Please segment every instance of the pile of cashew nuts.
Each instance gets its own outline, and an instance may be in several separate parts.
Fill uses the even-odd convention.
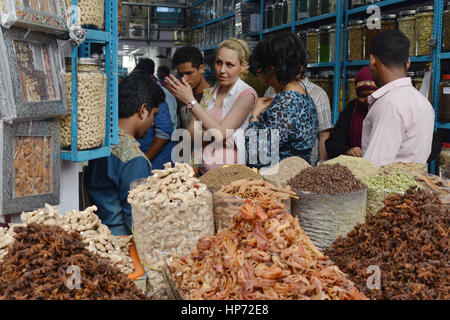
[[[190,165],[177,163],[172,168],[170,163],[166,163],[164,170],[152,170],[153,175],[141,182],[129,192],[128,201],[132,207],[132,211],[135,243],[140,259],[143,264],[154,293],[159,298],[166,298],[168,294],[168,287],[164,279],[162,271],[168,258],[173,256],[180,257],[189,254],[191,249],[195,247],[199,238],[214,233],[214,220],[212,196],[206,185],[194,177],[194,171]]]
[[[68,232],[75,231],[80,233],[83,242],[86,248],[93,253],[101,257],[108,259],[121,271],[126,274],[131,274],[134,270],[134,266],[132,260],[129,255],[129,248],[132,236],[124,237],[114,236],[106,225],[103,225],[98,217],[94,212],[97,210],[96,206],[91,206],[84,211],[72,210],[67,212],[62,216],[56,208],[50,205],[46,204],[44,209],[40,209],[30,212],[22,212],[21,219],[24,224],[34,223],[48,225],[58,226]]]
[[[8,229],[0,227],[0,263],[1,263],[3,259],[7,254],[9,250],[10,246],[11,247],[15,240],[14,238],[14,234],[15,234],[12,227]]]

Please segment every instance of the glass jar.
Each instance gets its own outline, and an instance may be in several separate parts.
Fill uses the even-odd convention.
[[[450,165],[450,143],[445,143],[445,141],[442,145],[442,150],[439,156],[439,166],[441,167]],[[444,175],[440,173],[440,174],[441,179]],[[450,179],[448,176],[445,178]],[[444,170],[441,171],[444,173]]]
[[[282,19],[282,23],[280,24],[286,24],[288,20],[288,9],[289,11],[288,4],[288,0],[284,0],[281,2],[283,6],[282,7],[283,15]]]
[[[309,29],[307,32],[307,47],[310,57],[310,63],[317,63],[318,61],[319,47],[319,42],[318,44],[319,38],[319,29]]]
[[[398,29],[397,15],[395,14],[387,14],[381,16],[381,31],[391,30],[395,30]]]
[[[296,5],[297,16],[296,17],[297,20],[304,19],[309,17],[308,6],[308,0],[297,0]]]
[[[443,14],[443,25],[442,44],[442,52],[446,52],[450,51],[450,1],[446,4],[446,8]]]
[[[102,29],[104,24],[105,10],[105,0],[93,0],[89,1],[78,1],[78,5],[80,12],[80,21],[82,26],[85,27],[95,29]],[[66,0],[66,4],[69,8],[71,5],[71,0]]]
[[[351,101],[357,98],[356,91],[355,82],[355,78],[357,74],[357,71],[353,70],[349,70],[347,73],[346,91],[346,95],[345,104],[346,105]]]
[[[379,33],[380,33],[380,29],[375,29],[377,28],[370,29],[367,23],[367,19],[364,20],[365,31],[365,35],[364,39],[365,44],[364,53],[364,59],[368,60],[370,57],[370,45],[372,41],[373,38]],[[378,19],[376,17],[374,20],[375,24],[376,24]]]
[[[293,21],[293,4],[294,0],[287,0],[287,18],[285,23],[289,23]]]
[[[77,130],[77,150],[85,150],[100,147],[103,143],[105,135],[107,96],[107,78],[105,72],[100,70],[101,64],[101,60],[89,58],[78,58],[77,88],[78,96],[77,105],[77,115],[78,119]],[[62,146],[67,147],[71,145],[71,121],[72,99],[72,83],[71,58],[66,59],[66,72],[64,75],[64,79],[67,92],[69,111],[68,115],[64,118],[60,120]]]
[[[336,34],[335,25],[332,25],[332,27],[329,31],[330,37],[330,62],[334,62],[335,60],[336,39]]]
[[[330,3],[330,12],[336,12],[337,10],[337,0],[331,0]]]
[[[268,5],[265,10],[265,27],[266,29],[271,28],[273,27],[274,11],[274,6],[272,5]]]
[[[274,14],[273,25],[274,27],[283,24],[283,3],[276,3],[274,6]]]
[[[308,7],[309,17],[314,17],[319,15],[319,0],[308,0]]]
[[[442,79],[439,86],[439,98],[438,117],[438,121],[442,123],[445,123],[450,122],[450,74],[446,74],[448,75],[442,75]]]
[[[320,85],[319,85],[326,93],[330,102],[334,101],[333,100],[333,89],[334,85],[333,80],[333,71],[327,70],[328,71],[324,71],[320,72],[319,81],[320,79]]]
[[[399,29],[402,32],[406,35],[410,43],[410,47],[409,56],[414,56],[416,55],[415,26],[415,19],[416,11],[414,10],[406,10],[400,12],[398,21]]]
[[[300,41],[302,41],[303,44],[306,49],[307,43],[307,31],[300,31],[298,32],[297,33],[297,37],[298,37]]]
[[[433,6],[425,6],[417,8],[416,13],[415,27],[416,33],[416,37],[417,55],[421,56],[424,55],[431,55],[431,49],[429,45],[429,42],[432,36],[433,22],[433,18],[434,14],[433,10]]]
[[[332,12],[330,11],[331,7],[331,1],[329,0],[320,0],[320,14],[326,14]]]
[[[425,71],[417,71],[413,80],[413,84],[415,88],[419,91],[420,91],[424,78]]]
[[[330,62],[330,31],[333,27],[331,25],[327,25],[325,26],[321,26],[319,29],[319,62]]]
[[[361,6],[365,5],[365,1],[363,0],[350,0],[350,7],[353,8],[361,7]]]
[[[364,20],[354,20],[349,22],[348,33],[348,60],[351,61],[359,60],[363,60],[364,44]]]

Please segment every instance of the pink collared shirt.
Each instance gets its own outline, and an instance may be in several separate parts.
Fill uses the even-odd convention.
[[[435,112],[428,100],[417,90],[412,86],[410,78],[401,78],[387,84],[368,97],[369,105],[369,111],[363,123],[362,138],[362,146],[363,156],[375,165],[380,166],[397,162],[413,162],[425,164],[431,151]]]

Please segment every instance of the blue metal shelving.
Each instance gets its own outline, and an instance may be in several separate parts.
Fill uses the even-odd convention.
[[[441,60],[450,59],[450,52],[444,52],[446,53],[442,53],[440,54]]]
[[[105,31],[87,29],[87,40],[83,43],[83,47],[87,47],[92,43],[105,43],[105,72],[107,76],[107,109],[105,123],[105,140],[102,146],[96,149],[80,151],[77,149],[78,127],[77,81],[78,59],[79,53],[83,56],[90,54],[90,50],[81,50],[77,45],[72,45],[72,98],[71,137],[72,144],[70,150],[61,150],[61,159],[76,162],[80,162],[108,156],[111,154],[111,145],[118,145],[118,6],[117,1],[111,0],[106,0],[105,5]],[[72,0],[72,5],[77,6],[79,0]]]
[[[232,12],[224,15],[215,19],[208,21],[192,27],[190,28],[193,30],[206,26],[212,24],[216,23],[229,18],[233,17],[235,14],[236,13]]]

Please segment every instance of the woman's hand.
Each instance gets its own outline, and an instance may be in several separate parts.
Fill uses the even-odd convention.
[[[357,157],[361,158],[362,156],[362,152],[361,148],[358,147],[354,147],[350,149],[347,152],[347,154],[348,156]]]
[[[273,98],[269,97],[262,97],[264,98],[259,98],[256,103],[254,109],[251,115],[258,116],[266,110],[272,102],[273,100]]]
[[[165,77],[165,81],[167,89],[174,95],[177,99],[185,104],[187,104],[191,102],[195,99],[193,93],[193,91],[189,84],[188,84],[186,80],[182,79],[181,78],[181,82],[177,79],[176,79],[172,74],[167,77]]]

